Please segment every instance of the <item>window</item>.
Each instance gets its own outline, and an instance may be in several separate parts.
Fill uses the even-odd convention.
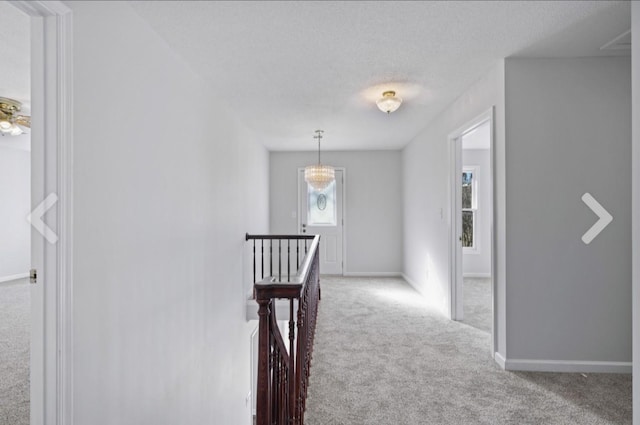
[[[477,217],[477,167],[464,167],[462,175],[462,246],[464,251],[476,251],[477,249],[475,226]]]
[[[308,194],[307,201],[307,224],[314,226],[336,226],[337,222],[336,188],[336,181],[334,180],[328,187],[321,191],[314,190],[309,184],[307,190]]]

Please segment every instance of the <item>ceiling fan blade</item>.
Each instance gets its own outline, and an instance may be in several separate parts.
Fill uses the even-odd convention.
[[[21,126],[30,128],[31,126],[31,118],[30,116],[18,115],[15,119],[15,123]]]

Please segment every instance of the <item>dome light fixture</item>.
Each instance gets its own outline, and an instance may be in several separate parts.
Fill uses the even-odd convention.
[[[323,130],[315,130],[316,135],[312,137],[318,140],[318,164],[305,167],[304,176],[305,176],[305,180],[314,190],[321,191],[327,188],[335,179],[335,171],[332,166],[322,165],[320,159],[320,142],[322,138]]]
[[[402,103],[402,99],[400,97],[396,96],[396,92],[392,90],[389,90],[382,93],[382,97],[377,100],[376,103],[378,107],[382,112],[386,112],[388,114],[395,111],[399,108]]]

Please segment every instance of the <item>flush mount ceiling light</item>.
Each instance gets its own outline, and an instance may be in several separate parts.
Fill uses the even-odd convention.
[[[0,134],[15,136],[22,134],[24,131],[22,127],[30,128],[30,117],[23,115],[16,115],[21,110],[22,104],[16,100],[0,97]]]
[[[395,111],[399,108],[402,103],[402,99],[396,95],[395,91],[390,90],[383,92],[382,97],[377,100],[376,103],[379,109],[384,112],[388,114]]]
[[[329,184],[335,180],[335,171],[333,167],[321,164],[320,157],[320,142],[322,138],[323,130],[315,130],[316,135],[312,137],[318,140],[318,164],[305,167],[305,173],[304,171],[305,180],[311,187],[318,191],[324,190]]]

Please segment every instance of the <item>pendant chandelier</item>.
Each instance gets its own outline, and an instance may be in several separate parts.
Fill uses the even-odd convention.
[[[315,130],[316,135],[313,138],[318,140],[318,164],[305,167],[305,173],[304,171],[305,180],[311,187],[318,191],[321,191],[328,187],[335,179],[335,171],[333,167],[321,164],[320,155],[320,142],[322,138],[323,130]]]

